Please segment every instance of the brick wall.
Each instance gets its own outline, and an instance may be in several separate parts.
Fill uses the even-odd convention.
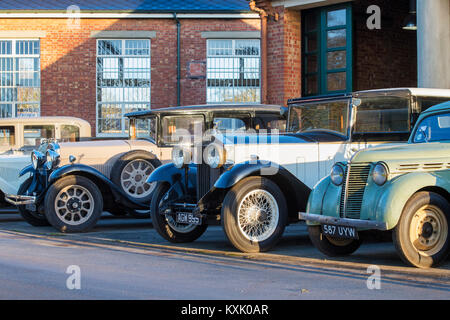
[[[0,31],[38,30],[46,32],[46,37],[41,39],[41,116],[53,115],[74,116],[88,120],[92,126],[95,135],[96,103],[96,39],[90,37],[91,31],[110,30],[122,31],[127,30],[156,31],[156,38],[151,39],[151,102],[152,108],[175,106],[177,101],[176,93],[177,75],[176,65],[177,61],[177,46],[176,24],[173,19],[82,19],[79,29],[68,28],[66,19],[2,19],[0,26]],[[187,67],[191,61],[206,63],[206,40],[200,36],[202,31],[255,31],[260,30],[260,19],[181,19],[181,105],[206,103],[206,79],[189,79]]]

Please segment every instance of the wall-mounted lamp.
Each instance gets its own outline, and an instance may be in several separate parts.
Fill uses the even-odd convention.
[[[410,0],[409,5],[409,13],[407,17],[405,19],[403,23],[403,27],[401,27],[405,30],[417,30],[417,26],[416,7],[416,0]]]

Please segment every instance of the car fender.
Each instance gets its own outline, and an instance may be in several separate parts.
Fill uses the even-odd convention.
[[[31,163],[30,165],[28,165],[22,169],[19,173],[19,177],[21,177],[28,173],[33,173],[35,170],[32,165]]]
[[[165,182],[172,186],[178,182],[182,182],[183,186],[187,171],[188,175],[188,185],[189,189],[192,188],[195,190],[197,169],[196,165],[190,164],[187,169],[183,168],[178,168],[172,163],[168,163],[155,169],[150,175],[147,180],[148,183],[159,182]]]
[[[227,191],[239,182],[249,176],[260,176],[265,177],[273,181],[278,185],[285,196],[288,206],[290,221],[298,221],[298,211],[305,211],[307,202],[311,189],[291,173],[285,168],[273,162],[256,160],[258,161],[248,161],[241,163],[235,165],[223,173],[215,183],[213,188],[206,194],[200,200],[198,204],[201,209],[207,208],[209,202],[214,203],[221,202]]]
[[[335,201],[336,197],[328,197],[327,194],[332,187],[337,188],[331,181],[330,176],[326,176],[319,181],[313,188],[309,196],[305,212],[308,213],[323,215],[323,207],[327,205],[327,199],[330,199],[333,203],[334,206],[337,206]],[[315,222],[307,221],[307,225],[319,225]]]
[[[50,186],[58,180],[65,176],[70,175],[81,175],[91,179],[95,183],[98,185],[98,181],[102,182],[102,183],[108,187],[114,196],[115,200],[119,202],[128,207],[135,209],[148,209],[148,206],[142,203],[136,201],[130,198],[116,185],[102,173],[96,169],[92,167],[86,165],[80,164],[69,164],[61,167],[55,170],[51,173],[49,177],[49,181],[48,185]]]
[[[397,224],[408,200],[418,191],[428,188],[440,188],[450,193],[450,182],[442,176],[443,172],[435,171],[437,172],[415,172],[402,175],[393,179],[382,186],[378,198],[374,218],[378,221],[382,221],[387,223],[388,229],[394,228]]]

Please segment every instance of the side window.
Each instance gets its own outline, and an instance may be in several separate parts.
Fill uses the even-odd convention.
[[[261,130],[265,130],[269,133],[273,130],[278,130],[278,132],[285,132],[286,130],[286,120],[280,117],[267,115],[261,115],[254,118],[255,130],[257,131]]]
[[[238,132],[243,132],[249,128],[249,124],[247,123],[242,119],[238,118],[216,117],[213,122],[213,129],[224,133],[227,131]]]
[[[61,125],[60,129],[61,131],[61,141],[64,142],[72,142],[79,141],[80,139],[80,131],[79,127],[72,125]]]
[[[422,112],[429,108],[433,106],[447,101],[450,100],[450,98],[449,97],[445,98],[435,97],[417,97],[417,104],[420,111],[421,112]]]
[[[192,141],[195,134],[202,136],[204,131],[204,120],[203,116],[168,116],[163,118],[161,122],[162,128],[162,135],[161,139],[163,143],[168,144],[173,144],[181,142],[186,139],[190,139]],[[186,134],[191,136],[186,138]]]
[[[0,127],[0,146],[4,147],[5,146],[14,146],[15,144],[15,130],[14,126],[2,126],[4,127]]]
[[[24,126],[24,146],[37,146],[40,144],[40,140],[44,138],[47,139],[51,138],[55,138],[55,127],[52,125],[28,125]]]

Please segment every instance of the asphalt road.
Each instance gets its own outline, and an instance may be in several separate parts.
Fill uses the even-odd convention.
[[[261,254],[244,254],[236,251],[227,241],[220,227],[210,227],[200,239],[193,243],[175,245],[161,239],[153,229],[149,221],[114,217],[105,214],[97,227],[90,232],[82,234],[60,234],[50,227],[31,227],[16,214],[2,213],[0,219],[0,299],[283,299],[450,299],[450,259],[440,268],[424,270],[406,267],[398,257],[391,242],[373,237],[351,256],[344,258],[329,260],[310,245],[305,226],[301,224],[289,226],[281,242],[272,252]],[[380,281],[371,282],[380,284],[380,288],[368,289],[367,282],[372,273],[368,273],[367,268],[380,267]],[[68,273],[68,266],[77,266]],[[80,289],[68,289],[79,285]]]

